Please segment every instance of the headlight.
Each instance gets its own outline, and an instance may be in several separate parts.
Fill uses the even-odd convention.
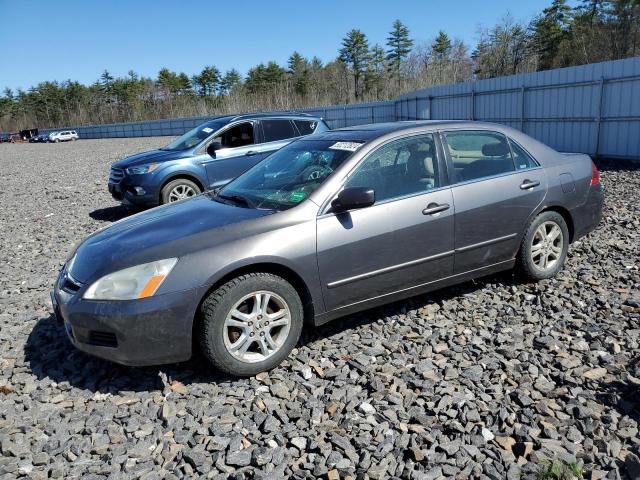
[[[137,166],[130,167],[126,169],[128,174],[142,174],[149,173],[156,169],[158,166],[158,164],[153,164]]]
[[[169,258],[135,266],[112,273],[105,276],[93,283],[85,293],[83,298],[93,300],[123,300],[140,299],[153,296],[177,262],[178,258]]]

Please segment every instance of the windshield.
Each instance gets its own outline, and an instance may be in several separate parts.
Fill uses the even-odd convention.
[[[327,178],[335,170],[359,147],[361,143],[329,141],[325,140],[298,140],[282,148],[230,183],[218,192],[218,197],[247,207],[280,210],[291,208],[309,197]]]
[[[177,138],[169,144],[160,150],[176,151],[180,151],[189,149],[199,144],[204,140],[210,137],[214,133],[228,123],[227,119],[217,121],[208,122],[189,131]]]

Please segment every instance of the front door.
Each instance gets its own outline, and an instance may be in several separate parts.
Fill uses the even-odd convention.
[[[220,132],[212,141],[219,142],[223,148],[216,151],[215,159],[205,153],[200,156],[200,160],[205,167],[210,189],[224,185],[250,168],[264,158],[265,154],[256,146],[256,135],[253,122],[241,122],[232,125]]]
[[[371,299],[427,283],[451,275],[453,267],[453,253],[454,211],[451,190],[442,186],[439,166],[433,136],[428,133],[392,141],[378,148],[364,159],[345,183],[345,187],[360,186],[373,188],[377,199],[373,206],[339,214],[327,213],[317,219],[317,251],[319,272],[327,311],[339,309]]]
[[[485,131],[451,131],[443,133],[443,141],[448,157],[448,163],[455,209],[455,273],[462,273],[513,259],[517,253],[527,221],[545,197],[547,185],[545,173],[522,148],[512,143],[501,133]]]

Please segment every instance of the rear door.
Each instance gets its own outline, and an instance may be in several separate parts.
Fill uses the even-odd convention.
[[[481,130],[456,130],[442,132],[442,136],[455,209],[455,250],[454,273],[461,273],[510,260],[516,255],[527,221],[546,195],[547,183],[543,169],[519,146],[521,153],[514,157],[510,142],[503,133]],[[523,159],[523,155],[527,155],[528,159]]]
[[[317,253],[319,270],[326,307],[328,311],[344,308],[377,297],[412,288],[451,275],[453,267],[453,255],[454,211],[451,190],[443,181],[432,134],[419,134],[388,142],[369,154],[346,180],[345,187],[361,186],[375,189],[376,200],[373,206],[339,214],[325,213],[317,219]]]
[[[300,136],[300,134],[292,121],[288,119],[262,119],[260,123],[262,138],[262,142],[259,146],[260,150],[266,156],[288,144],[295,138]]]

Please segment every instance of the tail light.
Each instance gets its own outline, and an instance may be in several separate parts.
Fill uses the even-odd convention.
[[[592,169],[591,186],[599,185],[600,183],[600,173],[594,162],[592,160]]]

